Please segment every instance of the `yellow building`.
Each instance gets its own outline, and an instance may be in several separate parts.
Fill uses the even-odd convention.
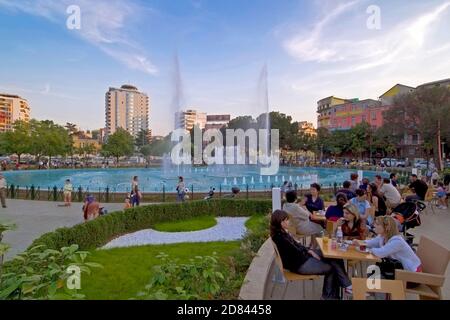
[[[299,133],[302,133],[306,135],[313,136],[317,136],[317,130],[314,128],[313,123],[311,123],[306,121],[303,121],[299,122]]]
[[[391,88],[380,96],[379,99],[384,106],[388,105],[392,105],[394,100],[396,96],[413,92],[416,88],[400,84],[397,84]]]
[[[12,126],[16,120],[21,120],[26,122],[30,122],[30,108],[27,100],[20,97],[16,95],[4,94],[0,94],[0,132],[12,131]]]
[[[327,128],[330,124],[331,108],[334,106],[343,104],[348,102],[351,100],[336,97],[332,96],[322,99],[317,102],[318,107],[317,112],[319,114],[318,119],[318,128],[324,127]]]
[[[97,152],[101,150],[101,145],[98,139],[93,139],[82,132],[79,132],[72,135],[73,143],[73,147],[78,149],[81,148],[85,147],[89,145],[93,145],[95,149],[96,153]]]

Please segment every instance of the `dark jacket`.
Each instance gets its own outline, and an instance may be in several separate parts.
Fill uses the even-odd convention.
[[[311,256],[308,252],[308,249],[295,241],[287,232],[282,232],[280,231],[273,236],[272,239],[277,246],[284,268],[292,272],[296,272]]]
[[[317,211],[324,210],[324,203],[323,201],[319,196],[314,203],[312,196],[309,195],[306,202],[306,208],[311,212]]]
[[[423,181],[418,179],[410,184],[409,187],[411,190],[412,188],[414,189],[416,194],[420,197],[421,200],[424,200],[428,189],[428,185],[424,182]]]

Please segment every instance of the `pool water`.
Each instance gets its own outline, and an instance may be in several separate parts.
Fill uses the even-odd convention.
[[[162,192],[164,187],[165,192],[174,192],[178,181],[178,176],[184,177],[186,187],[195,191],[208,192],[212,186],[218,191],[220,186],[224,191],[230,190],[233,186],[237,186],[244,190],[248,184],[249,190],[266,190],[272,186],[281,186],[284,181],[291,181],[293,185],[297,184],[298,188],[308,188],[311,183],[317,180],[323,187],[332,186],[335,182],[339,184],[350,179],[350,174],[356,170],[345,169],[302,167],[281,167],[277,175],[269,176],[260,176],[260,167],[248,165],[224,165],[220,166],[196,167],[190,166],[166,169],[161,168],[103,169],[84,169],[15,171],[3,172],[9,185],[13,184],[22,188],[33,186],[44,189],[56,187],[62,188],[66,179],[71,179],[74,188],[81,187],[85,190],[97,191],[109,187],[111,192],[130,192],[132,176],[138,176],[140,189],[144,192]],[[388,178],[387,172],[364,171],[363,176],[372,180],[377,173]]]

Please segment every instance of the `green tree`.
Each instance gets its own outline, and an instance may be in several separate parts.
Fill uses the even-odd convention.
[[[104,144],[103,149],[108,155],[116,157],[117,162],[117,166],[119,163],[119,158],[123,156],[129,156],[133,154],[134,150],[134,140],[132,136],[125,130],[119,127],[116,132],[108,137],[106,144]]]
[[[38,160],[42,156],[48,156],[50,164],[53,156],[69,154],[72,144],[72,140],[69,135],[69,132],[65,128],[54,123],[53,121],[47,120],[41,121],[33,120],[30,121],[31,129],[31,136],[33,143],[31,149],[31,153],[37,156]]]
[[[140,130],[136,138],[135,139],[135,145],[140,148],[144,146],[149,144],[150,142],[148,136],[149,138],[149,130],[141,129],[143,130]]]
[[[16,154],[20,164],[21,155],[31,152],[31,127],[29,123],[19,120],[13,124],[13,131],[10,131],[0,134],[0,147],[3,152],[9,155]]]

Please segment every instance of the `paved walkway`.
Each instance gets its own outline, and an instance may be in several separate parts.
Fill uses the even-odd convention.
[[[75,203],[70,207],[57,207],[63,203],[54,202],[15,200],[7,200],[7,204],[8,208],[5,209],[0,207],[0,222],[13,222],[17,225],[17,229],[10,232],[6,232],[3,241],[12,247],[6,256],[6,260],[25,250],[33,241],[43,234],[53,231],[58,228],[65,227],[70,227],[83,222],[83,215],[81,210],[82,203]],[[113,203],[109,204],[101,204],[110,212],[120,210],[124,207],[119,203]]]
[[[113,240],[104,246],[103,249],[119,248],[122,247],[147,245],[154,244],[167,244],[193,242],[233,241],[242,239],[246,231],[245,223],[249,218],[235,217],[222,217],[217,219],[217,224],[213,227],[203,230],[187,232],[162,232],[151,229],[142,230],[119,237]]]

